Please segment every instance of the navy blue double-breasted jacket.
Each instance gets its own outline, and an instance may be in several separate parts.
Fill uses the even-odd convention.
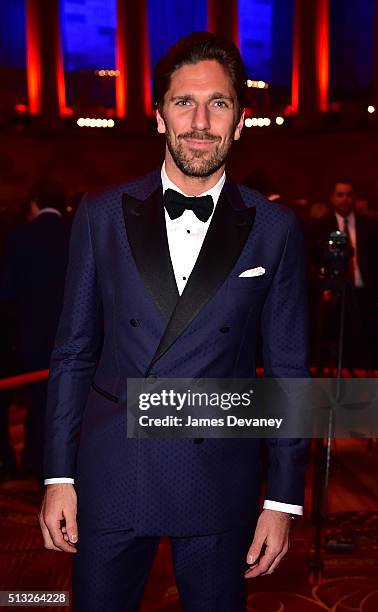
[[[126,435],[126,383],[128,377],[191,378],[241,378],[254,376],[256,344],[259,326],[262,332],[265,375],[272,377],[307,377],[307,331],[302,242],[296,219],[289,209],[269,201],[254,191],[226,180],[199,257],[183,293],[179,296],[170,259],[164,217],[160,171],[156,171],[140,179],[83,199],[74,219],[63,307],[50,365],[45,458],[45,478],[74,477],[78,495],[78,518],[105,529],[133,528],[140,535],[190,535],[215,533],[254,521],[258,508],[261,483],[260,441],[255,439],[206,439],[200,444],[191,439],[129,439]],[[298,439],[268,439],[269,460],[266,499],[302,505],[307,441]],[[265,275],[239,279],[241,271],[260,266],[266,269]]]

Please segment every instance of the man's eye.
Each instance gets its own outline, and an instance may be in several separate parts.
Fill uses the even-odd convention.
[[[188,105],[189,101],[184,99],[185,100],[180,100],[176,102],[176,105],[179,106],[184,106]]]
[[[227,105],[226,101],[222,100],[215,100],[214,102],[217,107],[221,107],[228,108],[228,103]]]

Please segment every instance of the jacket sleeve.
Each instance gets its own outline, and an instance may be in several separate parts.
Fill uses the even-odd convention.
[[[11,233],[6,242],[4,255],[1,262],[0,277],[0,302],[14,302],[18,300],[20,293],[22,271],[25,265],[23,258],[24,253],[22,235],[22,226]]]
[[[262,313],[263,356],[265,376],[277,378],[309,378],[308,359],[308,330],[307,291],[305,277],[305,264],[302,234],[297,219],[293,217],[288,228],[284,250]],[[266,499],[302,506],[304,497],[304,484],[309,443],[307,439],[293,438],[280,438],[278,439],[267,439],[269,465],[267,479]]]
[[[75,215],[71,232],[68,267],[66,276],[63,306],[50,362],[50,374],[48,384],[44,462],[44,478],[64,477],[74,478],[80,426],[92,379],[94,374],[103,336],[103,320],[102,303],[100,294],[86,198],[83,199]]]

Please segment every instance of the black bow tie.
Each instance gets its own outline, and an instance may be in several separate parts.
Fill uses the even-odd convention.
[[[171,220],[175,219],[181,216],[185,209],[192,210],[199,220],[206,222],[210,217],[214,207],[213,199],[210,195],[195,197],[189,197],[171,189],[167,189],[164,194],[164,204]]]

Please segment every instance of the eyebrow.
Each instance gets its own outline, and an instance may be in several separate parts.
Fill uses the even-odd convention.
[[[230,103],[234,104],[234,99],[230,96],[220,92],[214,92],[208,97],[208,101],[216,100],[217,99],[221,99],[229,101]],[[183,99],[192,100],[196,97],[192,94],[181,94],[183,95],[173,96],[171,97],[171,101],[181,100]]]

